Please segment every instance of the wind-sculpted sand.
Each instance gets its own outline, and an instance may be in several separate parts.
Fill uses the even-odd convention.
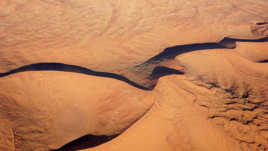
[[[0,6],[0,151],[76,151],[80,150],[91,151],[268,151],[268,2],[264,0],[232,0],[189,0],[162,0],[158,1],[144,0],[125,1],[107,0],[90,1],[85,0],[1,0]]]

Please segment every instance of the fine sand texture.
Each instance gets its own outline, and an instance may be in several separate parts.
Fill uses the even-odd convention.
[[[0,0],[0,151],[161,151],[268,151],[268,0],[135,0],[129,1],[107,0]]]

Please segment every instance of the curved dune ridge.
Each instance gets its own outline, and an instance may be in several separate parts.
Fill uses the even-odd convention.
[[[7,151],[133,151],[264,151],[268,150],[268,86],[268,3],[264,0],[255,1],[251,0],[239,1],[216,0],[212,2],[207,0],[196,1],[172,0],[150,1],[138,0],[127,2],[112,0],[107,1],[69,0],[1,0],[0,5],[0,33],[0,107],[0,150]]]

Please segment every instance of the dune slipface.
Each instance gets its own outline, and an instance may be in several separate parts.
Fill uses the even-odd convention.
[[[0,151],[74,151],[82,149],[90,151],[213,151],[268,151],[268,2],[264,0],[250,0],[238,1],[216,0],[212,1],[206,0],[163,0],[159,1],[145,0],[124,1],[108,0],[91,1],[87,0],[1,0],[0,6]]]

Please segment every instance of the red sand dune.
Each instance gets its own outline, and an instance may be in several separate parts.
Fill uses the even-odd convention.
[[[88,151],[268,151],[268,5],[267,0],[232,0],[187,0],[136,0],[132,1],[102,0],[95,1],[85,0],[0,0],[0,151],[77,151],[81,149]]]

